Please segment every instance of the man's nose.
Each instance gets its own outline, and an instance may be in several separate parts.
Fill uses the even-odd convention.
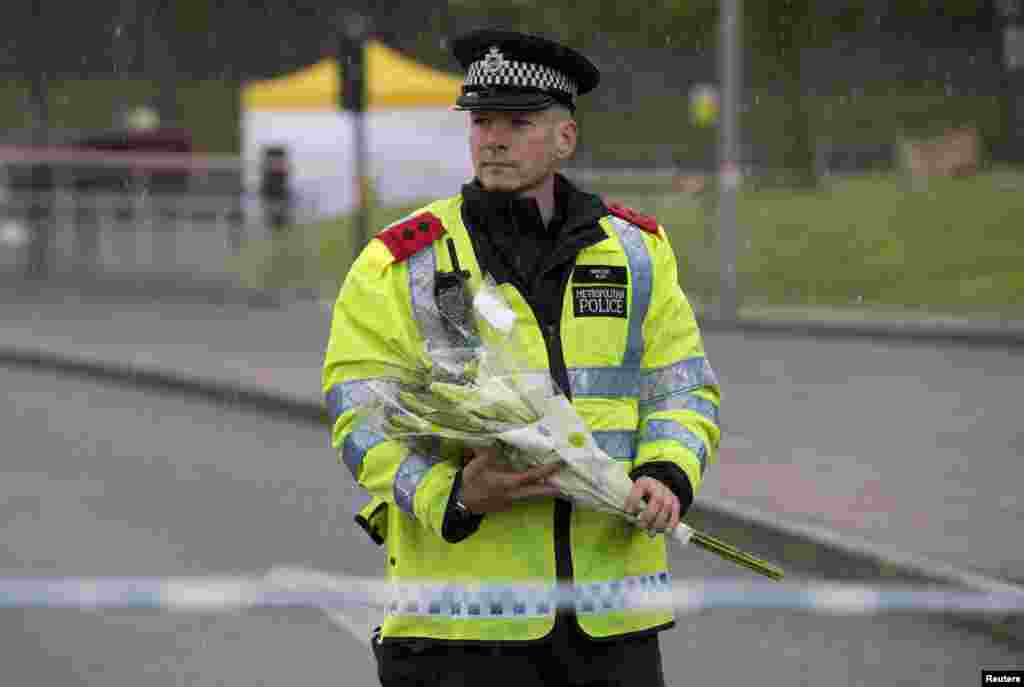
[[[507,138],[508,128],[499,124],[492,124],[485,128],[483,134],[483,142],[485,146],[507,148]]]

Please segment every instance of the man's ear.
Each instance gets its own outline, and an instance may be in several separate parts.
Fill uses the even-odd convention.
[[[577,141],[578,131],[577,125],[574,119],[568,118],[558,123],[556,134],[556,151],[559,159],[565,160],[571,157],[575,150]]]

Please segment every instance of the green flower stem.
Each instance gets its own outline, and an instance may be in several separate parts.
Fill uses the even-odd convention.
[[[691,542],[703,549],[774,580],[781,580],[785,574],[782,569],[770,563],[738,549],[716,538],[701,532],[694,530],[692,535]]]

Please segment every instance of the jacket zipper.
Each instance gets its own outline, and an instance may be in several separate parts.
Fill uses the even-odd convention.
[[[571,583],[573,577],[573,565],[571,547],[571,532],[572,502],[566,499],[556,499],[554,513],[554,534],[556,573],[556,581]],[[541,323],[536,310],[530,305],[535,317],[541,325],[548,356],[550,370],[555,382],[567,399],[572,400],[569,378],[560,335],[561,307],[558,308],[559,316],[554,324]],[[569,267],[561,279],[558,295],[559,303],[564,302],[565,290],[574,268]],[[564,630],[564,622],[574,613],[561,609],[556,612],[555,631]]]
[[[550,370],[554,381],[569,401],[573,400],[560,336],[561,306],[564,301],[565,292],[575,266],[575,255],[585,247],[604,239],[604,231],[597,231],[592,240],[586,239],[573,246],[572,258],[572,264],[566,270],[560,281],[558,296],[558,317],[554,324],[549,325],[542,320],[531,299],[525,296],[531,292],[513,270],[507,272],[508,279],[524,298],[540,328],[547,352]],[[554,525],[556,580],[560,582],[571,582],[573,578],[573,566],[570,535],[571,531],[572,502],[565,499],[555,499]],[[568,632],[567,622],[576,615],[573,611],[557,610],[553,633]],[[470,230],[470,237],[477,255],[478,264],[484,265],[480,260],[481,252],[477,248],[478,237]],[[483,241],[487,249],[494,249],[485,237]],[[471,224],[463,213],[463,220],[467,227]],[[551,260],[555,265],[559,264],[557,260]]]

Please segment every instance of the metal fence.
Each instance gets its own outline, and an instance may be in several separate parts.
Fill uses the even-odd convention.
[[[1019,227],[1024,226],[1024,169],[988,163],[967,131],[957,129],[941,136],[858,147],[819,143],[815,188],[787,186],[788,171],[744,163],[738,171],[734,258],[739,316],[747,318],[956,318],[1023,321],[1024,311]],[[344,264],[358,248],[361,237],[335,235],[329,275],[315,275],[323,238],[315,231],[291,232],[286,241],[273,241],[272,213],[276,210],[257,193],[259,172],[235,158],[210,159],[161,155],[38,153],[0,147],[0,277],[50,279],[150,280],[193,285],[246,286],[308,292],[344,273]],[[680,280],[698,311],[717,313],[724,290],[720,174],[702,168],[606,169],[576,167],[565,172],[588,190],[656,216],[668,230],[679,261]],[[298,197],[293,204],[290,221],[299,226],[320,218],[317,206]],[[386,211],[374,213],[376,229],[408,210],[395,207],[393,218]]]
[[[239,276],[232,263],[250,243],[273,236],[273,214],[281,209],[257,193],[257,172],[236,158],[169,154],[132,154],[0,147],[0,273],[10,278],[55,279],[69,277],[186,280],[225,284],[238,282]],[[290,203],[289,217],[297,223],[316,218],[316,207],[298,197]]]

